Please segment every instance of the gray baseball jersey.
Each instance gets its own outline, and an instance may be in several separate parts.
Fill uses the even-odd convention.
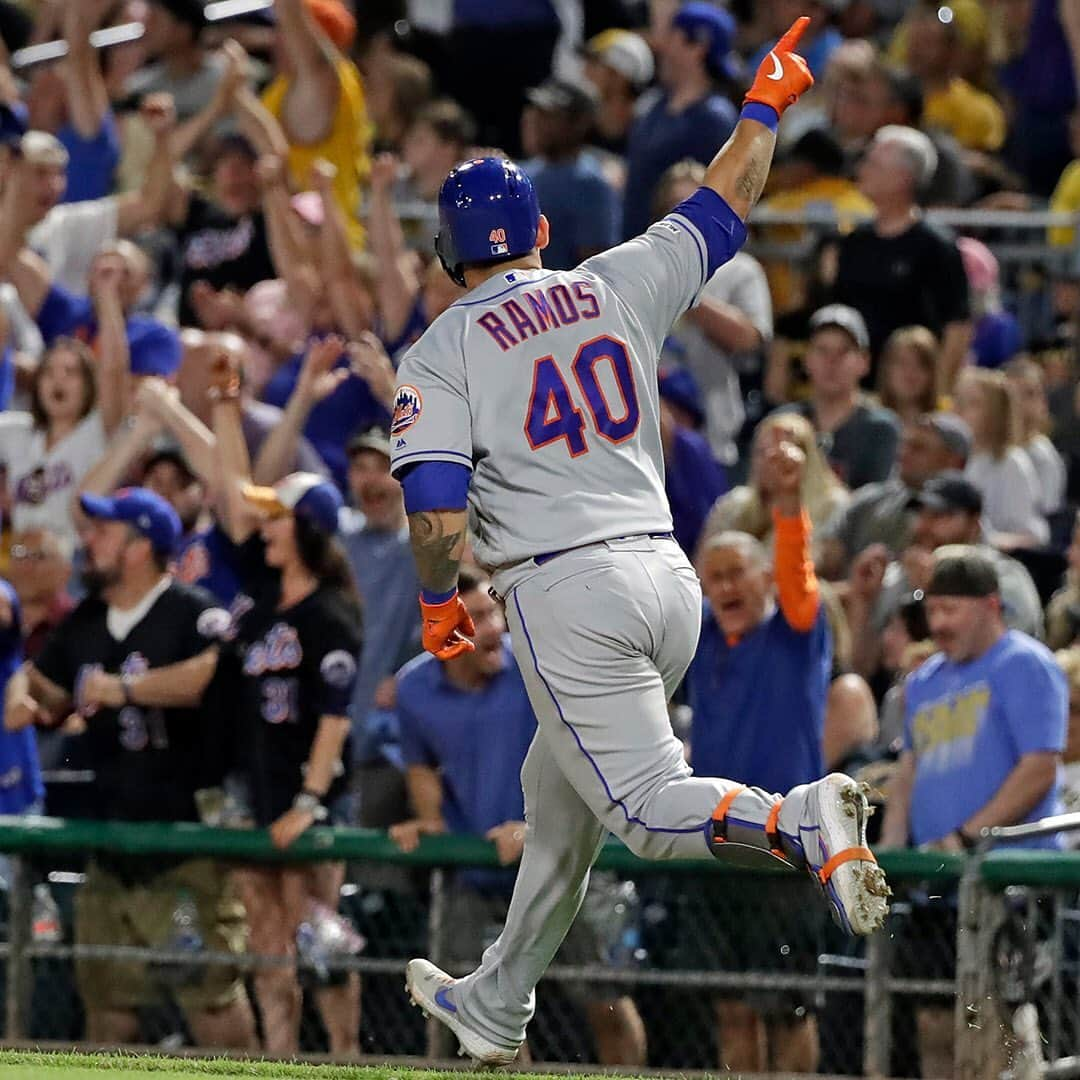
[[[532,556],[620,536],[671,531],[672,521],[664,489],[664,465],[660,434],[657,365],[663,340],[677,316],[689,307],[717,265],[730,257],[746,237],[742,223],[716,195],[703,189],[640,237],[590,259],[573,271],[511,270],[492,276],[441,315],[406,355],[400,367],[391,435],[395,475],[413,462],[432,461],[459,463],[472,468],[469,505],[474,550],[479,563],[491,567],[517,563]]]

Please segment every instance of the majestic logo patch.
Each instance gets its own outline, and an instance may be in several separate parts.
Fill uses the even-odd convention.
[[[419,420],[423,408],[422,396],[419,390],[409,384],[403,384],[397,390],[390,430],[391,435],[396,436],[401,435],[410,428]]]
[[[325,682],[330,686],[336,689],[342,689],[349,685],[357,670],[356,661],[352,654],[344,650],[335,650],[325,655],[320,664],[320,672]]]

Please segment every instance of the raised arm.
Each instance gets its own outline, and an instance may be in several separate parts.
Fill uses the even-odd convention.
[[[241,400],[239,363],[236,357],[223,348],[211,362],[211,384],[209,392],[212,402],[212,423],[218,451],[218,518],[227,535],[237,544],[243,543],[254,531],[254,521],[250,513],[250,506],[242,496],[243,485],[252,481],[249,455],[241,424]]]
[[[296,385],[288,401],[281,420],[273,428],[260,448],[253,471],[254,481],[259,484],[272,485],[288,473],[297,457],[302,433],[313,408],[331,395],[351,374],[348,367],[334,367],[345,349],[345,341],[337,336],[330,336],[310,346],[305,356]]]
[[[787,442],[777,426],[766,434],[763,474],[769,477],[769,486],[776,494],[773,512],[775,536],[775,559],[774,572],[780,609],[789,626],[799,632],[808,633],[816,623],[821,604],[819,587],[810,553],[811,525],[802,503],[801,490],[806,461],[802,450],[792,442]]]
[[[112,259],[102,261],[95,267],[90,286],[98,327],[97,351],[99,359],[96,374],[98,408],[106,434],[112,436],[128,412],[128,378],[130,370],[130,354],[125,317],[119,291],[122,268]]]
[[[275,154],[265,154],[258,161],[258,173],[263,189],[263,205],[270,249],[276,272],[287,284],[291,303],[305,328],[310,325],[312,312],[322,286],[318,269],[309,258],[301,238],[296,232],[283,158]]]
[[[188,463],[203,482],[208,492],[215,493],[220,480],[217,456],[217,443],[214,434],[182,403],[178,389],[157,378],[142,379],[136,395],[136,418],[145,417],[157,428],[164,428],[177,440]]]
[[[109,97],[97,50],[90,43],[89,37],[102,6],[87,0],[73,3],[69,1],[62,6],[62,31],[69,48],[68,56],[62,67],[66,89],[66,101],[69,119],[76,132],[83,140],[91,140],[99,134],[109,107]]]
[[[137,409],[132,423],[110,441],[106,453],[83,477],[78,494],[87,493],[104,496],[109,494],[122,484],[131,473],[134,466],[147,451],[161,430],[159,423],[142,409]],[[74,510],[80,514],[78,495],[73,498]]]
[[[393,206],[392,190],[399,166],[394,155],[384,154],[377,157],[372,165],[368,223],[370,249],[378,264],[377,301],[382,323],[383,337],[388,341],[397,340],[406,326],[420,292],[421,284],[413,266],[406,259],[406,247],[400,222]]]
[[[368,321],[355,302],[355,273],[346,218],[334,193],[335,167],[329,162],[320,159],[312,170],[312,185],[319,194],[323,209],[323,219],[319,231],[318,245],[321,277],[328,291],[328,296],[335,321],[348,337],[357,338],[368,326]],[[373,248],[373,253],[380,264],[380,279],[386,265]]]
[[[742,116],[731,137],[709,165],[704,184],[722,197],[741,219],[745,220],[762,192],[773,156],[776,131],[781,113],[813,85],[814,80],[804,59],[794,52],[811,19],[804,16],[798,19],[764,59],[745,98]]]
[[[328,136],[336,110],[340,88],[337,70],[338,53],[314,21],[303,0],[276,0],[275,8],[280,30],[280,37],[295,72],[283,103],[281,119],[290,142],[301,144],[317,143]]]
[[[170,196],[175,194],[174,183],[175,158],[172,151],[172,137],[176,122],[175,106],[172,96],[166,93],[156,93],[146,97],[140,104],[140,114],[154,136],[154,149],[140,189],[117,196],[117,234],[122,237],[131,236],[144,229],[155,227],[164,220]]]
[[[171,151],[175,160],[182,162],[216,125],[233,109],[235,96],[246,83],[249,66],[247,54],[235,41],[228,41],[219,55],[225,60],[225,68],[212,96],[202,110],[182,124],[178,125],[171,136]]]

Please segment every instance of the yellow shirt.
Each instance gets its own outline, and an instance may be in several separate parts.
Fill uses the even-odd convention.
[[[1080,214],[1080,160],[1076,160],[1066,167],[1059,180],[1051,197],[1049,207],[1052,212]],[[1068,226],[1049,228],[1048,239],[1050,244],[1056,246],[1072,246],[1075,241],[1075,231]]]
[[[941,129],[948,132],[966,149],[996,152],[1004,143],[1006,132],[1006,119],[1003,109],[992,96],[979,90],[962,78],[954,77],[946,89],[928,93],[925,99],[922,122],[925,127]]]
[[[851,181],[843,177],[821,176],[796,189],[781,192],[766,199],[761,204],[763,208],[788,213],[809,213],[827,211],[835,217],[838,229],[842,234],[850,231],[859,220],[873,216],[873,206]],[[804,276],[792,263],[768,260],[765,266],[776,313],[783,314],[798,307],[802,302],[801,283]],[[803,238],[806,228],[796,225],[766,226],[762,231],[763,239],[775,243],[793,243]]]
[[[359,221],[361,184],[367,179],[370,169],[370,144],[371,130],[367,115],[363,85],[359,71],[352,62],[342,57],[337,62],[339,89],[337,106],[329,133],[322,141],[310,144],[291,143],[288,156],[288,167],[294,186],[301,190],[309,189],[311,169],[317,159],[324,158],[336,166],[337,174],[334,183],[336,197],[349,222],[350,238],[357,248],[363,243],[363,229]],[[289,82],[288,76],[281,74],[264,91],[262,99],[264,105],[280,122]]]

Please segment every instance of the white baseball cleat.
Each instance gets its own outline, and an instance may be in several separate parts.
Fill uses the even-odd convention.
[[[406,966],[406,990],[414,1005],[422,1009],[426,1017],[435,1017],[455,1035],[460,1045],[459,1055],[470,1057],[477,1066],[495,1069],[515,1062],[520,1046],[510,1049],[494,1043],[467,1026],[460,1017],[452,995],[452,988],[456,980],[426,959],[412,959]]]
[[[889,888],[884,874],[866,843],[866,825],[870,809],[859,784],[849,777],[834,773],[808,787],[799,830],[809,871],[822,889],[840,927],[855,935],[867,935],[882,927],[888,913]]]

